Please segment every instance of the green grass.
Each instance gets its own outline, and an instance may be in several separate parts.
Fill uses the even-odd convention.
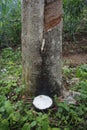
[[[47,111],[43,111],[39,112],[35,110],[32,104],[32,99],[34,98],[27,99],[23,94],[25,86],[22,83],[22,72],[21,57],[21,53],[20,48],[16,49],[15,51],[10,48],[6,48],[1,51],[0,58],[0,130],[87,130],[87,82],[87,64],[79,66],[76,68],[64,68],[63,71],[63,75],[67,81],[74,77],[79,78],[79,80],[78,84],[75,84],[67,86],[68,88],[73,90],[78,91],[82,94],[80,95],[82,96],[76,97],[77,104],[75,105],[69,105],[65,102],[60,102],[56,96],[54,97],[54,101],[55,105]]]

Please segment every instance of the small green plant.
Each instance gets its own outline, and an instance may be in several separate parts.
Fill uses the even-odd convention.
[[[78,68],[76,73],[77,77],[81,78],[82,79],[87,79],[87,64],[83,64],[85,65],[82,65]]]
[[[67,76],[71,75],[72,71],[73,73],[73,68],[68,68],[70,67],[67,66],[63,67],[63,74]]]

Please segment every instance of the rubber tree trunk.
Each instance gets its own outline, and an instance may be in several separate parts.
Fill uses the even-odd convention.
[[[61,95],[62,91],[62,80],[61,67],[62,43],[62,19],[60,15],[61,15],[62,11],[62,4],[61,0],[23,0],[22,3],[22,55],[23,75],[23,81],[25,82],[26,86],[26,95],[32,96],[31,95],[45,94],[51,96],[56,95],[54,94]],[[59,9],[56,5],[56,9],[55,6],[57,3],[60,8]]]

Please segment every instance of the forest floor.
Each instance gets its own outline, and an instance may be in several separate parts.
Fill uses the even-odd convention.
[[[71,66],[76,66],[82,64],[87,64],[87,32],[83,32],[85,33],[80,33],[76,35],[76,43],[73,43],[71,39],[69,38],[66,39],[63,43],[63,56],[64,64],[67,64]]]
[[[10,48],[12,47],[6,48],[2,48],[0,56],[0,130],[30,130],[87,130],[87,63],[87,39],[86,34],[81,34],[76,37],[76,43],[73,43],[70,39],[66,39],[63,45],[63,65],[64,65],[62,73],[63,73],[63,79],[64,93],[63,97],[58,97],[54,96],[54,105],[50,109],[45,112],[46,111],[38,111],[33,107],[32,102],[34,97],[30,98],[32,97],[27,98],[24,93],[25,89],[25,85],[22,82],[22,75],[21,54],[21,47],[16,46],[15,48]],[[79,94],[81,96],[77,95],[74,100],[73,96],[76,94],[74,93]],[[73,104],[68,104],[71,102]]]

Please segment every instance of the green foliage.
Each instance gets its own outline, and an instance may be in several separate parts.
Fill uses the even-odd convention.
[[[9,123],[6,118],[5,120],[4,118],[4,120],[0,118],[0,129],[3,130],[10,130],[9,127]]]
[[[77,69],[77,74],[76,72],[77,77],[78,77],[82,79],[87,79],[87,64],[85,64],[81,66]]]
[[[72,129],[81,130],[86,130],[87,128],[87,120],[86,122],[87,116],[87,80],[86,76],[87,72],[87,65],[82,65],[74,69],[75,68],[69,68],[64,70],[64,67],[63,70],[63,75],[70,79],[70,75],[72,79],[72,76],[74,75],[75,77],[79,77],[80,79],[79,83],[74,85],[72,89],[81,93],[81,95],[76,97],[77,104],[75,105],[70,105],[66,103],[68,102],[60,102],[56,96],[54,99],[54,107],[49,109],[47,112],[42,111],[40,112],[35,111],[34,107],[32,105],[32,99],[30,102],[27,98],[25,99],[22,98],[23,93],[24,89],[24,86],[21,81],[21,55],[20,47],[16,50],[15,51],[10,48],[5,48],[7,49],[3,49],[1,54],[0,57],[0,129],[3,130],[74,130]],[[77,71],[81,71],[81,75],[80,72]],[[73,73],[73,75],[72,75],[71,73]]]
[[[5,46],[14,45],[18,43],[20,43],[21,31],[21,19],[20,15],[21,17],[21,12],[20,8],[21,8],[20,0],[1,0],[0,3],[0,45],[1,47]]]
[[[86,10],[86,1],[84,0],[75,0],[77,1],[73,0],[64,0],[63,3],[64,1],[63,5],[64,9],[64,16],[63,14],[64,18],[64,29],[65,35],[67,32],[69,36],[70,35],[74,37],[73,38],[75,37],[75,33],[78,31],[80,26],[78,26],[82,23],[80,22],[84,22],[82,20],[84,17],[83,13],[84,15],[84,10]]]
[[[70,74],[73,72],[73,68],[68,68],[70,67],[66,66],[63,68],[63,74],[66,76],[72,75]]]
[[[22,129],[23,130],[30,130],[30,126],[29,123],[25,123]]]
[[[87,128],[87,122],[85,120],[87,117],[87,113],[86,115],[87,111],[87,64],[84,64],[76,68],[72,68],[68,67],[68,72],[67,70],[66,72],[67,69],[65,68],[63,69],[63,73],[66,78],[67,81],[68,79],[68,81],[72,79],[73,77],[74,75],[74,77],[79,79],[79,80],[78,84],[76,81],[73,85],[71,84],[72,85],[68,88],[72,87],[70,88],[75,91],[80,92],[80,96],[76,96],[76,100],[77,104],[75,105],[67,105],[67,103],[57,103],[59,107],[59,109],[57,115],[59,119],[63,121],[60,121],[60,125],[62,125],[61,122],[63,123],[65,128],[66,125],[66,129],[67,128],[71,130],[75,129],[80,130],[84,130],[82,129],[86,130]],[[62,119],[61,117],[62,114]],[[71,70],[73,71],[70,71]]]

